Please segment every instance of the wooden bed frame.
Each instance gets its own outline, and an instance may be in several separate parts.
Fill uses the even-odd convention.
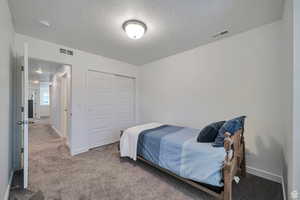
[[[232,184],[234,176],[239,175],[245,178],[246,174],[245,148],[244,133],[244,127],[236,132],[232,137],[230,133],[225,133],[224,147],[226,152],[226,156],[224,161],[224,165],[222,171],[224,186],[220,193],[208,188],[201,184],[185,178],[179,176],[170,171],[159,166],[139,156],[137,156],[138,159],[170,175],[198,189],[208,193],[213,196],[219,199],[226,200],[232,200]],[[121,137],[123,133],[121,130]]]

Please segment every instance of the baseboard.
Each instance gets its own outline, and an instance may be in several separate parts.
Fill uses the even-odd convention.
[[[80,148],[73,150],[71,150],[71,155],[74,156],[88,151],[90,149],[86,147],[82,147],[84,148]]]
[[[9,195],[12,181],[13,175],[13,173],[14,175],[13,170],[10,175],[8,184],[7,189],[5,193],[4,200],[8,200],[9,199]]]
[[[276,182],[281,184],[282,186],[283,199],[286,200],[286,191],[285,184],[283,176],[278,175],[264,170],[259,169],[249,166],[246,167],[247,173],[258,176],[259,177]]]
[[[52,124],[51,127],[61,138],[62,136],[62,135],[59,130],[57,130]]]
[[[256,167],[247,166],[246,169],[247,169],[247,173],[255,175],[262,178],[276,182],[281,184],[282,182],[282,176],[276,174],[263,170],[255,168]]]

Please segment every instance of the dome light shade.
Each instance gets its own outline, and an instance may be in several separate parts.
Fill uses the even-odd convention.
[[[42,69],[40,67],[37,71],[36,69],[36,73],[41,74],[43,73]]]
[[[137,20],[129,20],[123,23],[123,29],[126,33],[129,38],[136,40],[141,38],[145,33],[147,29],[146,25],[142,22]]]

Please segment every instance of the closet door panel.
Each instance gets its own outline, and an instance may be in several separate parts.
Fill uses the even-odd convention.
[[[88,92],[88,127],[89,147],[91,148],[119,141],[120,131],[135,124],[135,80],[131,78],[110,74],[92,71],[89,71],[87,84]]]
[[[115,81],[116,87],[116,92],[117,98],[116,109],[117,107],[116,114],[116,118],[118,127],[117,127],[119,130],[127,128],[133,126],[135,123],[135,80],[131,78],[119,76],[116,76],[116,83]]]
[[[113,113],[114,107],[114,76],[112,75],[97,72],[89,71],[87,80],[88,79],[87,83],[88,87],[88,131],[89,147],[91,148],[107,144],[114,142],[114,139],[111,134],[113,130],[114,118],[114,111]]]

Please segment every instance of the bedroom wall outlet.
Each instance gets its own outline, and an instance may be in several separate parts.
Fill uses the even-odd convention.
[[[291,192],[291,199],[294,200],[298,200],[298,195],[299,197],[298,193],[299,192],[295,190]]]

